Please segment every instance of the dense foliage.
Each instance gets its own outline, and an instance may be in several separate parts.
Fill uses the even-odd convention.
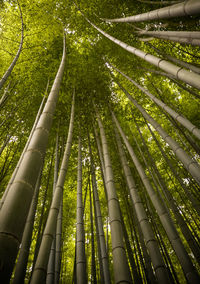
[[[99,130],[93,104],[97,106],[105,129],[112,164],[119,203],[129,239],[138,274],[143,283],[147,283],[144,259],[138,226],[120,161],[110,109],[114,111],[157,195],[161,196],[170,212],[181,239],[196,269],[200,271],[198,262],[185,239],[158,177],[155,167],[156,166],[168,190],[172,195],[179,212],[188,226],[199,247],[199,232],[200,222],[197,211],[188,197],[188,191],[200,204],[199,185],[174,154],[169,145],[144,118],[139,111],[127,97],[118,83],[119,82],[133,97],[195,161],[200,162],[200,144],[198,139],[168,114],[109,64],[119,69],[196,126],[200,129],[200,94],[199,90],[170,76],[144,60],[130,53],[103,36],[88,23],[81,12],[101,29],[127,44],[159,57],[167,54],[200,68],[200,55],[198,46],[186,45],[162,39],[150,38],[137,33],[138,29],[147,30],[198,31],[200,23],[197,16],[138,23],[106,23],[101,18],[115,18],[138,14],[163,7],[162,3],[151,4],[150,1],[111,1],[75,1],[76,5],[71,1],[24,0],[16,1],[2,0],[1,4],[0,19],[0,77],[2,77],[12,61],[19,47],[21,32],[20,4],[23,19],[24,39],[22,51],[12,72],[1,91],[0,110],[1,114],[0,145],[0,179],[2,196],[19,159],[30,133],[43,98],[49,93],[59,66],[63,49],[63,33],[66,38],[66,57],[65,68],[46,152],[40,187],[25,281],[27,284],[32,274],[33,262],[36,249],[36,242],[40,239],[45,226],[53,194],[56,139],[58,134],[58,158],[60,167],[68,132],[73,93],[75,93],[75,119],[71,154],[64,186],[62,233],[62,259],[60,277],[60,283],[71,283],[74,275],[76,228],[76,205],[78,136],[81,135],[82,143],[82,188],[84,205],[85,247],[88,281],[94,284],[92,265],[92,236],[90,210],[90,190],[92,186],[91,169],[91,158],[88,143],[88,135],[90,136],[102,216],[108,251],[111,277],[113,279],[112,251],[107,202],[98,151],[93,128]],[[175,283],[187,283],[181,266],[140,177],[125,147],[129,165],[150,223],[155,234],[165,262]],[[100,268],[96,235],[95,221],[94,219],[95,261],[97,283],[100,283]],[[165,154],[160,151],[157,142]],[[156,141],[150,130],[155,134]]]

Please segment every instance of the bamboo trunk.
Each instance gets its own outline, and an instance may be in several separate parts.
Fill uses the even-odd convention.
[[[82,12],[81,12],[83,16],[89,24],[95,28],[96,30],[116,44],[120,46],[127,51],[141,58],[150,63],[172,75],[186,83],[198,89],[200,89],[200,75],[190,72],[189,71],[182,68],[178,67],[170,62],[160,58],[152,55],[136,48],[125,43],[115,38],[102,30],[95,25],[88,19],[86,18]],[[192,1],[199,1],[197,0],[189,0]],[[200,2],[198,2],[199,4],[199,8],[200,6]]]
[[[143,183],[152,202],[159,216],[161,222],[164,228],[180,262],[189,283],[193,284],[199,282],[199,277],[184,247],[172,220],[165,205],[157,195],[154,190],[150,183],[148,178],[145,173],[143,168],[135,154],[118,121],[112,111],[112,117],[116,124],[118,130],[127,148],[134,163]]]
[[[37,205],[38,197],[40,186],[41,178],[41,174],[39,175],[34,194],[30,208],[28,216],[26,221],[26,225],[24,231],[22,239],[22,242],[18,259],[16,266],[14,278],[12,283],[15,284],[20,284],[24,282],[24,277],[25,279],[27,265],[28,261],[29,251],[32,239],[32,235],[34,222],[36,209]]]
[[[124,77],[130,81],[132,83],[140,90],[145,94],[155,103],[164,110],[173,118],[177,121],[187,129],[195,136],[200,140],[200,130],[187,119],[172,109],[167,105],[163,102],[157,98],[146,89],[137,83],[132,79],[125,74],[117,68],[113,66],[113,65],[109,63],[110,66],[117,71]]]
[[[58,96],[60,86],[64,70],[65,62],[65,38],[64,36],[63,56],[53,85],[47,101],[36,127],[28,147],[12,184],[7,195],[4,203],[0,212],[0,255],[1,260],[0,277],[5,284],[9,282],[19,247],[21,240],[26,220],[29,210],[34,191],[35,186],[44,158],[50,130]]]
[[[12,184],[14,180],[21,163],[29,145],[33,134],[35,130],[41,114],[42,112],[43,107],[45,100],[45,96],[44,96],[40,105],[38,112],[36,116],[36,118],[27,141],[22,153],[13,173],[8,184],[0,202],[0,209],[1,209],[3,205],[7,195],[10,187]]]
[[[94,204],[97,217],[97,229],[99,238],[101,254],[101,259],[103,270],[103,277],[104,283],[109,284],[111,283],[110,276],[108,259],[106,247],[104,231],[103,226],[101,211],[100,205],[98,192],[96,178],[94,165],[93,160],[92,152],[90,143],[90,139],[89,141],[89,147],[91,163],[92,183],[93,188]]]
[[[189,0],[177,4],[159,9],[154,10],[146,13],[140,14],[133,16],[123,18],[111,19],[103,19],[107,22],[140,22],[152,20],[169,19],[169,18],[180,17],[196,15],[198,15],[200,11],[200,4],[199,0]]]
[[[60,279],[61,260],[62,254],[61,256],[62,238],[62,223],[63,213],[62,215],[63,209],[63,200],[61,200],[61,204],[59,210],[58,218],[57,219],[56,236],[56,242],[55,259],[55,273],[54,284],[58,284]]]
[[[189,246],[197,261],[200,262],[200,251],[198,245],[193,237],[191,232],[188,227],[187,224],[184,219],[180,213],[180,209],[178,208],[174,199],[172,195],[168,189],[153,159],[147,145],[137,124],[136,122],[136,124],[137,128],[149,158],[150,158],[150,162],[157,176],[159,184],[163,192],[166,197],[178,223],[183,234]],[[135,137],[134,139],[140,149]],[[140,151],[141,155],[143,155],[141,148]]]
[[[200,46],[200,32],[192,31],[147,31],[144,30],[137,32],[137,34],[142,35],[152,36],[155,38],[163,39],[181,43],[194,45],[195,46]]]
[[[142,231],[145,242],[151,258],[158,283],[169,283],[169,277],[165,266],[160,252],[150,225],[144,208],[134,181],[125,155],[119,135],[116,130],[115,128],[114,128],[121,162],[124,173],[126,180],[126,182],[130,192],[131,198],[136,214],[138,221]],[[114,116],[113,117],[113,122],[117,123],[114,117]]]
[[[71,148],[72,142],[73,129],[74,121],[74,111],[75,95],[73,95],[73,99],[72,103],[70,123],[68,133],[67,142],[65,148],[64,156],[63,157],[59,175],[56,186],[55,191],[48,216],[42,240],[39,251],[31,280],[31,284],[45,283],[48,261],[48,257],[50,252],[51,246],[56,229],[57,219],[59,211],[63,193],[63,189],[66,175],[67,171]]]
[[[148,43],[148,47],[149,46],[154,49],[157,53],[163,55],[163,57],[164,57],[169,60],[175,63],[176,64],[188,69],[189,69],[194,72],[198,74],[200,74],[200,68],[190,63],[183,61],[172,56],[167,54],[154,46],[152,44]]]
[[[163,150],[156,137],[152,131],[147,122],[147,126],[152,136],[161,152],[163,156],[171,170],[176,179],[178,180],[181,186],[184,190],[187,196],[191,202],[195,209],[198,213],[199,215],[200,213],[199,203],[198,201],[188,189],[186,185],[183,182],[178,173],[175,169],[172,164]]]
[[[76,244],[76,275],[77,283],[80,284],[85,284],[87,283],[86,270],[86,265],[85,244],[85,237],[84,226],[83,215],[82,194],[82,165],[81,144],[81,140],[79,135],[78,156],[78,166],[77,187],[77,226],[76,233],[77,231],[76,239],[77,237]]]
[[[91,283],[96,284],[97,284],[96,271],[95,253],[95,247],[94,238],[94,234],[93,217],[92,199],[91,195],[92,197],[91,191],[91,187],[89,183],[89,187],[90,203],[90,215],[91,231],[91,244],[92,248],[91,253]]]
[[[96,110],[97,121],[99,126],[102,145],[103,154],[105,166],[105,173],[107,193],[108,197],[108,201],[109,219],[111,230],[111,237],[112,243],[113,259],[114,273],[115,283],[132,283],[130,272],[126,256],[123,240],[123,234],[120,216],[119,204],[115,186],[113,173],[110,158],[105,131],[99,114]],[[120,258],[120,263],[119,261]]]
[[[55,259],[56,241],[55,235],[54,233],[53,241],[51,246],[51,250],[50,251],[48,264],[47,271],[46,283],[49,284],[54,284],[55,270]],[[54,196],[57,181],[58,175],[58,164],[59,166],[58,157],[58,145],[59,141],[58,130],[57,132],[56,139],[55,156],[54,172],[53,189],[53,194]]]
[[[186,169],[196,181],[200,186],[200,168],[199,164],[190,157],[180,146],[176,141],[172,139],[170,135],[153,119],[137,102],[121,85],[118,81],[117,83],[122,90],[130,100],[141,113],[144,116],[160,135],[164,140],[165,142],[169,144],[170,148],[172,149],[174,153],[183,164]]]

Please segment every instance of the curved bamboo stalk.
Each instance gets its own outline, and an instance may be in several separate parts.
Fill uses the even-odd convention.
[[[106,190],[107,188],[109,215],[109,219],[111,230],[112,249],[113,255],[113,259],[114,273],[115,283],[132,283],[130,272],[126,256],[123,240],[123,235],[121,221],[120,216],[119,203],[117,195],[114,181],[114,177],[111,164],[107,141],[104,128],[99,114],[96,109],[97,122],[99,126],[102,145],[103,154],[105,166]],[[119,261],[120,258],[120,263]]]
[[[200,130],[187,119],[169,107],[167,105],[157,98],[146,89],[137,83],[132,79],[125,74],[117,68],[113,66],[113,65],[109,63],[109,65],[132,83],[139,89],[144,93],[154,102],[160,107],[163,109],[172,117],[182,125],[186,128],[194,135],[200,140]]]
[[[169,276],[164,263],[160,252],[159,247],[154,236],[154,234],[145,211],[143,204],[141,200],[134,180],[132,176],[130,168],[129,168],[126,156],[122,146],[121,140],[117,131],[115,127],[114,127],[117,144],[119,152],[120,159],[125,177],[127,185],[129,189],[131,198],[136,214],[138,221],[142,231],[149,254],[151,258],[156,276],[159,283],[169,283]],[[115,124],[114,116],[113,121]]]
[[[149,31],[141,30],[143,31],[138,31],[137,34],[142,35],[153,36],[154,38],[158,38],[172,41],[186,44],[190,44],[196,46],[200,46],[200,32],[192,31]]]
[[[5,83],[12,71],[19,57],[22,50],[24,35],[24,29],[23,18],[20,3],[19,5],[19,1],[17,1],[20,13],[21,23],[21,38],[19,47],[15,57],[14,58],[12,62],[5,73],[4,74],[1,80],[0,81],[0,91],[1,89]]]
[[[63,56],[53,85],[47,101],[36,127],[26,152],[21,163],[14,180],[9,190],[4,203],[0,212],[0,257],[1,261],[0,274],[0,278],[5,284],[8,283],[11,275],[21,240],[26,220],[29,210],[34,191],[35,186],[43,161],[45,155],[48,138],[51,127],[53,116],[55,109],[62,77],[64,71],[65,59],[65,37],[64,39]]]
[[[154,10],[146,13],[140,14],[133,16],[123,18],[109,19],[101,19],[107,22],[139,22],[152,20],[167,19],[177,17],[179,17],[197,15],[200,13],[200,4],[199,0],[189,0],[177,4],[159,9]]]
[[[30,283],[32,284],[45,283],[46,277],[46,273],[48,261],[48,257],[50,252],[51,246],[55,232],[56,228],[57,219],[63,192],[63,188],[67,171],[70,154],[71,149],[73,132],[74,118],[74,111],[75,95],[74,93],[72,103],[70,123],[68,133],[67,142],[65,148],[64,156],[63,157],[59,175],[56,186],[55,191],[48,216],[42,240],[37,258],[33,273],[32,278]]]
[[[98,31],[107,38],[109,39],[116,44],[122,47],[122,48],[135,55],[156,66],[161,69],[174,76],[178,79],[198,89],[200,89],[200,75],[190,72],[189,71],[182,68],[183,67],[178,67],[170,62],[160,58],[147,53],[143,51],[129,45],[115,38],[102,30],[95,25],[88,19],[86,18],[82,12],[81,12],[83,16],[90,25],[91,25]],[[200,7],[200,3],[199,1],[199,5]]]
[[[174,139],[172,139],[170,135],[161,127],[159,123],[158,123],[144,110],[142,106],[138,104],[136,100],[122,87],[120,83],[116,81],[116,82],[124,93],[141,113],[144,116],[160,135],[164,140],[165,142],[169,144],[170,148],[172,149],[174,153],[183,164],[187,171],[191,174],[198,184],[200,184],[200,168],[199,164],[190,157],[180,146]]]

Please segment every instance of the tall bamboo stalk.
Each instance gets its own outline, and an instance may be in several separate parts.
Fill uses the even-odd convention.
[[[146,13],[140,14],[133,16],[121,18],[113,19],[103,19],[107,22],[139,22],[151,20],[169,19],[170,18],[187,16],[198,15],[200,12],[200,4],[199,0],[189,0],[170,6],[169,6],[151,11]]]
[[[99,197],[97,186],[95,170],[95,168],[93,160],[92,150],[91,148],[89,136],[88,137],[89,144],[89,148],[91,163],[91,167],[92,181],[94,200],[94,204],[97,217],[97,223],[98,233],[100,244],[101,254],[101,258],[103,269],[104,283],[109,284],[111,283],[110,276],[109,268],[108,257],[106,247],[104,231],[103,226],[101,210],[100,206]]]
[[[20,284],[24,282],[25,275],[26,273],[26,269],[28,261],[29,251],[32,239],[33,226],[34,222],[36,209],[38,200],[38,196],[40,187],[41,177],[41,173],[37,180],[36,186],[33,197],[28,216],[26,222],[26,224],[23,235],[22,242],[18,259],[16,266],[14,278],[12,283],[15,284]]]
[[[193,196],[192,191],[191,193],[185,184],[184,184],[179,174],[173,166],[169,159],[168,158],[166,154],[159,143],[155,135],[149,126],[147,122],[146,124],[150,132],[158,147],[167,163],[176,179],[178,180],[181,186],[185,192],[187,196],[198,213],[199,214],[200,214],[199,203],[197,199]]]
[[[133,149],[124,133],[116,117],[112,111],[112,117],[123,140],[140,176],[142,181],[153,204],[157,212],[161,222],[173,247],[180,262],[187,279],[189,283],[193,284],[199,282],[199,277],[186,251],[184,247],[176,229],[167,209],[165,205],[157,195],[150,183],[140,162],[134,153]]]
[[[54,284],[58,284],[60,280],[60,276],[62,257],[62,235],[63,217],[63,195],[62,197],[60,207],[59,209],[59,213],[57,219],[57,223],[55,239],[56,240],[55,253],[55,271]],[[59,157],[57,157],[57,164],[59,164]]]
[[[146,89],[137,83],[132,79],[117,68],[113,66],[113,65],[109,63],[109,64],[112,68],[118,72],[132,83],[140,90],[145,94],[154,102],[160,107],[164,110],[172,117],[187,129],[200,140],[200,129],[199,129],[194,125],[186,118],[176,112],[163,102],[157,98]]]
[[[0,99],[0,109],[3,107],[9,96],[10,90],[9,92],[10,84],[12,83],[9,82],[7,86],[4,90],[4,92],[1,98]]]
[[[150,159],[150,162],[157,176],[159,184],[163,192],[166,197],[178,223],[184,236],[190,247],[190,248],[198,262],[200,262],[200,250],[193,236],[180,212],[180,208],[178,207],[177,206],[175,201],[172,195],[168,189],[156,165],[145,141],[139,128],[139,127],[135,121],[139,133],[143,143],[145,149]],[[136,142],[141,154],[142,155],[144,154],[143,153],[135,137],[134,138],[135,142]]]
[[[200,68],[192,64],[181,60],[177,58],[175,58],[175,57],[165,53],[165,52],[157,48],[150,43],[147,43],[147,45],[154,49],[157,53],[162,55],[162,56],[178,65],[179,65],[185,68],[190,69],[190,70],[199,74],[200,74]]]
[[[54,284],[55,268],[55,253],[56,243],[55,234],[54,237],[51,247],[51,249],[50,251],[48,264],[47,271],[46,283],[50,284]],[[59,166],[58,157],[58,147],[59,139],[58,130],[57,132],[56,138],[55,155],[54,172],[53,189],[53,194],[52,194],[53,196],[55,192],[58,175],[58,164]]]
[[[123,240],[123,234],[120,216],[119,204],[114,181],[114,177],[108,148],[107,141],[104,128],[99,114],[97,110],[96,111],[97,121],[99,126],[102,145],[103,154],[105,166],[105,173],[107,193],[108,197],[108,201],[109,219],[111,230],[112,249],[113,255],[113,261],[114,273],[115,283],[132,283],[130,272],[126,256]],[[120,263],[119,261],[120,258]]]
[[[5,190],[1,200],[0,203],[0,209],[1,209],[4,203],[6,197],[8,193],[9,189],[12,184],[14,180],[21,163],[23,159],[24,155],[26,152],[36,127],[40,117],[46,97],[44,96],[41,103],[34,123],[27,141],[22,153],[13,173]],[[47,84],[47,89],[48,87],[48,82]]]
[[[62,240],[62,229],[63,207],[63,200],[61,200],[60,209],[59,207],[59,212],[57,220],[56,235],[56,242],[55,259],[55,274],[54,283],[57,284],[59,283],[60,275],[61,264],[61,260],[62,254],[61,256]]]
[[[96,284],[97,284],[96,269],[95,255],[95,251],[94,234],[93,217],[93,211],[92,196],[90,183],[89,182],[89,187],[90,203],[90,217],[91,233],[91,283]]]
[[[129,238],[125,223],[124,222],[122,212],[121,213],[121,218],[122,226],[126,248],[129,259],[130,264],[132,272],[132,276],[134,280],[134,283],[142,284],[142,279],[137,270],[137,268],[136,263],[134,259],[133,253],[129,239]]]
[[[186,83],[198,89],[200,89],[200,75],[197,74],[184,69],[182,67],[178,67],[170,62],[150,54],[138,49],[123,42],[117,39],[105,32],[99,28],[88,19],[86,18],[82,12],[81,12],[86,21],[98,31],[107,38],[109,39],[116,44],[120,46],[127,51],[141,58],[150,63],[172,75]],[[197,1],[199,0],[189,0],[192,1]],[[198,3],[200,7],[200,3],[198,2]]]
[[[124,150],[123,150],[121,141],[118,133],[114,126],[116,138],[120,159],[124,173],[127,185],[129,189],[131,198],[136,214],[138,221],[142,231],[145,242],[151,258],[158,282],[159,283],[169,283],[169,277],[158,246],[155,239],[154,234],[148,221],[148,217],[147,216],[143,205],[139,195],[127,161]],[[116,122],[114,118],[114,115],[113,117],[113,121]]]
[[[181,43],[194,45],[195,46],[200,46],[200,32],[192,31],[148,31],[142,30],[137,32],[138,35],[143,35],[152,36],[155,38],[163,39]]]
[[[34,268],[36,261],[40,245],[41,241],[43,228],[42,227],[44,223],[45,225],[46,219],[44,222],[44,212],[46,207],[47,195],[49,189],[49,185],[51,173],[52,168],[53,160],[54,155],[52,153],[52,155],[48,172],[45,189],[44,194],[42,200],[42,207],[40,212],[40,216],[39,223],[37,229],[37,237],[35,246],[34,255],[31,272],[30,279],[31,279]]]
[[[21,240],[26,220],[29,210],[34,191],[35,185],[44,159],[49,133],[51,127],[53,116],[56,106],[56,104],[64,70],[65,62],[65,38],[64,36],[63,56],[53,85],[47,101],[36,127],[26,152],[21,163],[18,171],[6,197],[5,201],[0,212],[0,256],[1,262],[0,273],[0,277],[5,284],[8,283],[11,275]]]
[[[187,171],[189,172],[199,185],[200,185],[200,168],[199,164],[190,157],[181,147],[174,139],[172,139],[170,135],[162,128],[160,124],[155,121],[143,108],[142,106],[138,104],[136,100],[129,94],[125,88],[123,88],[121,84],[115,80],[118,85],[130,100],[141,113],[144,116],[160,135],[164,140],[165,142],[169,144],[170,148],[172,149],[174,153],[183,164]]]
[[[85,236],[84,227],[83,214],[82,193],[82,162],[81,143],[81,139],[79,135],[78,154],[78,162],[77,189],[77,215],[76,236],[76,274],[77,284],[87,284],[86,268],[86,264],[85,245]]]
[[[75,95],[74,93],[72,103],[70,123],[69,127],[67,140],[60,170],[59,175],[57,182],[55,191],[48,216],[42,240],[39,251],[31,280],[31,284],[45,283],[46,277],[46,273],[51,246],[56,229],[57,219],[59,211],[63,193],[63,189],[66,175],[67,171],[68,165],[71,149],[73,132],[74,120],[74,111]]]

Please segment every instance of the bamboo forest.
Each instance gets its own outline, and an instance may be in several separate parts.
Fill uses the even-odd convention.
[[[0,283],[27,284],[98,284],[131,284],[200,284],[200,278],[200,0],[31,0],[0,0],[0,214]]]

